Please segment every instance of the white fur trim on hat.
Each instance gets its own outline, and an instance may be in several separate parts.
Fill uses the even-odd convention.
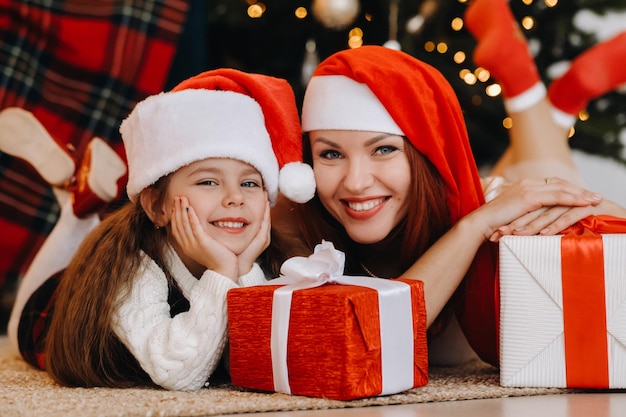
[[[126,151],[129,170],[127,189],[128,196],[133,202],[142,190],[162,177],[196,161],[211,157],[237,159],[254,166],[261,174],[272,205],[276,202],[278,195],[278,165],[265,124],[264,116],[259,104],[249,96],[229,91],[189,89],[173,92],[163,93],[149,97],[136,105],[135,109],[123,122],[120,128]]]
[[[402,131],[382,104],[365,83],[359,83],[348,77],[340,75],[313,76],[306,89],[302,111],[302,127],[304,132],[309,132],[313,130],[352,130],[381,132],[405,136]]]

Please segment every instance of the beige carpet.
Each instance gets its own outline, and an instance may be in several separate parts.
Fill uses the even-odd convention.
[[[426,387],[418,388],[396,395],[349,401],[338,401],[268,393],[246,392],[231,386],[214,387],[191,393],[185,393],[151,389],[66,388],[56,385],[45,372],[35,370],[13,353],[6,337],[2,336],[0,340],[0,416],[5,417],[21,416],[62,417],[78,415],[82,417],[135,416],[183,416],[187,417],[274,411],[363,407],[368,406],[521,396],[565,393],[563,389],[521,389],[500,387],[498,383],[498,371],[481,362],[473,362],[462,367],[431,369],[430,382]]]

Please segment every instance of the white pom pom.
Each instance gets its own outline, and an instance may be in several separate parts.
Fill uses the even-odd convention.
[[[312,168],[307,164],[299,162],[287,163],[280,171],[279,176],[279,190],[284,196],[295,202],[304,203],[310,200],[314,196],[316,188],[315,180]]]

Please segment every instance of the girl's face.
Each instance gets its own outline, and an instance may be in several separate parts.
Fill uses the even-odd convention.
[[[358,243],[366,244],[379,242],[386,237],[408,212],[408,198],[411,179],[409,162],[405,150],[406,145],[403,137],[378,132],[326,130],[309,132],[313,161],[313,165],[318,195],[322,203],[332,216],[343,225],[351,239]]]
[[[223,158],[209,158],[189,164],[173,173],[169,183],[164,212],[171,217],[175,196],[185,196],[195,211],[204,229],[209,236],[221,243],[238,256],[247,247],[260,229],[266,202],[268,197],[263,187],[262,176],[254,167],[238,160]]]

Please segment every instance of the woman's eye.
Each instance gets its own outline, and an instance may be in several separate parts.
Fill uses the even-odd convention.
[[[325,150],[320,153],[320,157],[324,159],[337,159],[341,158],[341,154],[337,151],[335,150]]]
[[[386,155],[398,150],[398,148],[394,146],[388,145],[384,146],[381,146],[376,148],[375,153],[381,155]]]

